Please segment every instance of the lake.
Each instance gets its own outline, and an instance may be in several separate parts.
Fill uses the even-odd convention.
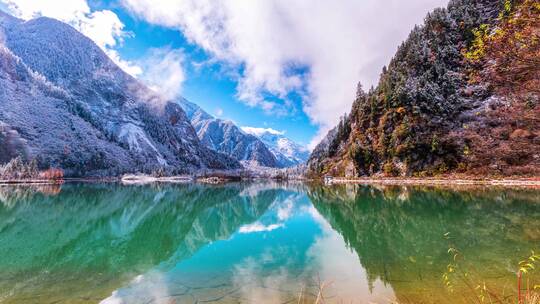
[[[110,184],[65,184],[61,186],[0,187],[0,303],[316,303],[349,303],[474,303],[517,302],[517,263],[540,249],[540,191],[532,189],[511,189],[488,187],[466,187],[454,188],[340,185],[325,187],[294,183],[244,183],[209,186],[200,184],[127,186]],[[540,283],[540,276],[533,271],[523,279],[523,286]]]

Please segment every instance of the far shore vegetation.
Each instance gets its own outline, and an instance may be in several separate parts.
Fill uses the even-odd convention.
[[[64,176],[63,170],[56,168],[51,168],[43,170],[39,170],[36,159],[29,162],[24,162],[21,157],[17,157],[12,159],[7,163],[3,165],[0,165],[0,180],[11,181],[61,181]]]

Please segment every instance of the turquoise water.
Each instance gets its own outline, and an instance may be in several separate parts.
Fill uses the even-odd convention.
[[[517,264],[534,250],[540,251],[540,191],[523,189],[481,188],[461,188],[340,186],[324,187],[299,184],[256,183],[209,186],[192,184],[184,185],[123,186],[116,184],[66,184],[60,187],[0,187],[0,303],[315,303],[318,296],[320,303],[476,303],[483,292],[476,286],[486,286],[490,300],[511,303],[515,302]],[[528,278],[531,284],[540,282],[538,275],[533,272]],[[449,273],[449,265],[458,270]]]

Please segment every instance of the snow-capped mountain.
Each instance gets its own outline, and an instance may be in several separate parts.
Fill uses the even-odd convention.
[[[240,164],[234,159],[206,148],[199,140],[195,131],[182,109],[177,103],[166,100],[126,73],[110,60],[104,52],[89,39],[68,25],[50,18],[39,18],[27,21],[20,20],[0,11],[0,32],[3,38],[0,43],[0,122],[4,127],[16,130],[25,143],[30,158],[36,158],[42,166],[55,166],[64,168],[68,175],[107,175],[138,171],[150,171],[161,167],[172,172],[183,172],[206,168],[222,169],[239,168]]]
[[[284,136],[282,132],[270,129],[261,128],[243,127],[242,130],[257,137],[267,146],[277,159],[280,167],[292,167],[306,162],[309,157],[309,150],[295,142]]]
[[[263,142],[253,135],[244,132],[231,121],[216,118],[210,115],[197,105],[182,98],[177,101],[184,111],[194,127],[201,142],[209,148],[219,152],[224,153],[240,161],[253,162],[260,166],[267,167],[280,167],[280,163],[276,159],[274,155]]]

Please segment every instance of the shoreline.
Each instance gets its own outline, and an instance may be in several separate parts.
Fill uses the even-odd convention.
[[[526,178],[477,178],[473,177],[469,178],[459,177],[461,178],[361,178],[357,179],[337,178],[332,179],[328,184],[346,184],[385,185],[423,186],[421,185],[430,186],[476,186],[496,186],[519,187],[536,187],[540,188],[540,177]]]
[[[321,181],[317,179],[295,179],[292,181],[311,182],[320,182],[327,185],[343,185],[350,184],[373,185],[418,186],[494,186],[517,187],[536,187],[540,188],[540,177],[522,178],[480,178],[476,177],[442,178],[407,178],[334,178],[328,182]],[[61,180],[44,180],[40,179],[22,180],[0,180],[0,186],[19,185],[61,185],[65,183],[75,182],[90,183],[113,183],[117,182],[125,185],[136,184],[167,183],[207,183],[203,179],[191,178],[184,176],[158,177],[147,177],[140,179],[137,178],[124,180],[122,177],[111,177],[95,178],[91,177],[85,178],[65,178]],[[242,180],[249,181],[259,181],[263,180],[274,181],[277,179],[267,178],[249,178]],[[223,180],[219,183],[228,183],[234,181]]]
[[[0,180],[0,186],[13,185],[60,185],[64,183],[66,181],[59,181],[43,180],[33,179],[31,180]]]
[[[8,180],[0,180],[0,186],[13,185],[61,185],[65,183],[72,182],[95,183],[117,182],[120,181],[120,178],[115,177],[95,178],[89,177],[87,178],[65,178],[58,180],[36,179],[20,180],[22,179]]]

